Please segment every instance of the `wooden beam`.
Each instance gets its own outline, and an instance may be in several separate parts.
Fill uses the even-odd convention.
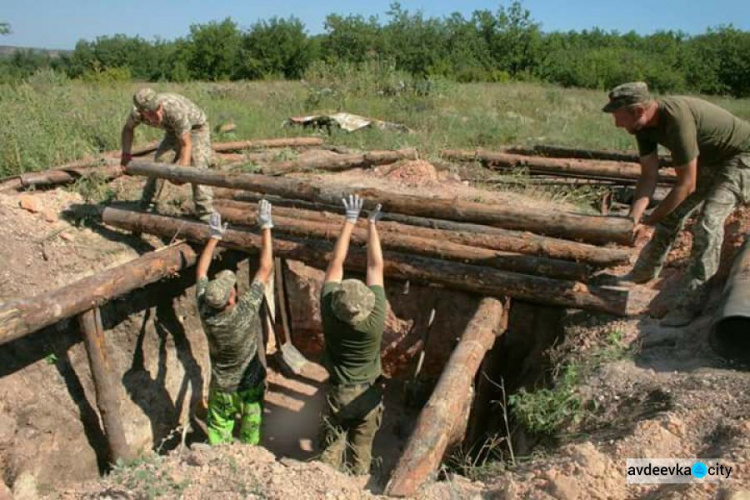
[[[354,189],[344,186],[287,177],[276,178],[252,174],[230,174],[204,169],[163,165],[139,160],[131,162],[125,172],[131,175],[142,175],[207,185],[240,189],[306,200],[335,204],[345,195],[352,191],[373,203],[381,203],[386,211],[433,218],[477,223],[513,229],[522,229],[541,234],[595,243],[613,242],[631,244],[633,223],[629,219],[575,214],[557,210],[541,209],[531,210],[527,208],[505,205],[496,205],[452,199],[399,194],[376,189]]]
[[[58,321],[84,312],[113,298],[162,279],[195,264],[197,257],[193,249],[186,243],[179,243],[144,255],[134,260],[49,292],[26,298],[0,304],[0,345],[26,335]]]
[[[417,233],[424,228],[409,229],[399,224],[400,229],[392,227],[380,232],[381,240],[384,249],[419,255],[475,264],[528,274],[586,282],[591,271],[586,265],[574,262],[494,250],[451,242],[444,238],[420,237]],[[280,207],[275,210],[274,219],[275,232],[306,238],[315,238],[335,241],[341,228],[343,216],[333,217],[323,220],[315,215],[308,219],[303,211]],[[220,201],[213,206],[226,220],[252,227],[256,225],[257,206],[248,204],[230,205],[225,201]],[[364,245],[369,237],[365,219],[352,232],[352,242]],[[383,226],[395,223],[379,223]]]
[[[603,247],[525,232],[503,229],[490,226],[433,219],[389,213],[384,213],[378,227],[383,231],[390,231],[409,234],[426,238],[443,239],[457,243],[485,248],[547,257],[584,263],[597,267],[609,267],[629,262],[633,251],[629,248]],[[285,207],[298,209],[302,218],[313,220],[328,221],[340,216],[342,206],[284,198],[245,191],[218,188],[214,190],[215,204],[233,207],[251,209],[246,202],[256,203],[264,198],[274,204],[274,211],[288,215],[294,213],[279,211]],[[235,202],[229,200],[240,200]]]
[[[112,369],[110,365],[99,308],[96,307],[79,315],[79,321],[89,361],[96,394],[96,401],[102,421],[109,450],[109,461],[113,464],[120,460],[128,460],[134,457],[127,442],[120,412],[120,399],[112,375]]]
[[[232,152],[249,149],[296,147],[311,147],[323,145],[323,139],[316,137],[293,137],[289,138],[264,139],[214,143],[212,147],[215,152]]]
[[[421,486],[438,467],[451,441],[460,438],[455,430],[465,425],[466,413],[461,410],[467,406],[467,399],[471,398],[474,378],[486,353],[491,347],[499,334],[505,312],[501,302],[492,298],[485,298],[481,302],[477,311],[465,329],[458,344],[452,353],[426,405],[420,414],[414,430],[386,488],[386,495],[401,497],[413,496]]]
[[[596,287],[573,281],[559,280],[499,270],[484,266],[472,265],[404,254],[396,252],[385,252],[385,275],[391,278],[414,281],[426,284],[437,284],[452,289],[476,293],[484,296],[503,297],[507,296],[538,303],[601,311],[623,315],[627,313],[628,291],[612,287]],[[107,207],[101,216],[106,224],[124,229],[170,237],[179,237],[203,243],[209,238],[209,227],[204,224],[186,220]],[[274,237],[274,253],[278,257],[301,261],[317,268],[324,268],[328,263],[333,246],[330,242],[310,239],[303,241]],[[220,244],[249,253],[257,253],[260,248],[260,236],[244,231],[229,229]],[[365,250],[354,247],[349,250],[347,267],[364,273],[367,262]]]
[[[573,159],[548,158],[479,150],[475,151],[465,150],[444,150],[440,152],[444,158],[455,161],[477,161],[489,166],[501,169],[520,168],[527,168],[529,172],[548,175],[553,174],[563,176],[581,177],[596,179],[628,181],[634,183],[640,176],[640,166],[636,163]],[[659,172],[659,183],[675,183],[676,175],[672,169]]]
[[[323,170],[333,172],[343,171],[356,168],[368,168],[374,165],[390,164],[402,160],[414,160],[418,157],[416,149],[411,148],[399,150],[376,151],[360,154],[327,155],[322,157],[307,159],[298,159],[285,162],[273,163],[261,166],[261,173],[269,175],[281,175],[296,172],[302,172],[312,170]]]

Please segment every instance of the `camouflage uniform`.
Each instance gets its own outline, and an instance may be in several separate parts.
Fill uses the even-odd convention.
[[[174,163],[178,160],[180,153],[180,136],[189,131],[192,140],[191,165],[198,168],[209,168],[212,164],[213,155],[210,138],[210,127],[205,113],[193,103],[183,96],[169,93],[158,94],[150,89],[142,89],[134,95],[134,106],[128,118],[127,126],[134,127],[142,123],[164,129],[165,135],[158,147],[155,156],[155,162],[165,162],[167,153],[174,152]],[[203,218],[213,211],[212,203],[213,195],[210,187],[192,183],[193,197],[198,215]],[[143,190],[141,203],[144,208],[150,206],[161,191],[163,180],[149,176]],[[156,110],[160,104],[163,108],[163,116],[160,125],[151,125],[142,115],[141,110]]]
[[[321,436],[323,449],[321,460],[342,471],[345,467],[347,446],[351,454],[352,470],[355,474],[367,474],[370,470],[374,437],[381,424],[384,410],[382,388],[379,382],[381,374],[380,345],[385,324],[386,301],[383,286],[368,286],[358,280],[345,280],[341,283],[333,282],[324,284],[321,300],[321,312],[325,342],[323,363],[330,375],[327,393],[327,410],[322,423]]]
[[[235,275],[230,271],[221,271],[212,282],[204,277],[197,281],[197,299],[200,317],[208,340],[211,363],[211,375],[208,417],[209,442],[213,444],[231,442],[236,413],[241,413],[241,441],[250,444],[259,444],[264,391],[265,370],[258,356],[258,334],[261,328],[260,311],[264,296],[265,286],[256,279],[248,290],[230,310],[222,310],[236,281]]]
[[[653,237],[641,252],[631,274],[635,282],[645,282],[658,276],[675,239],[689,217],[703,205],[693,230],[693,245],[690,262],[683,276],[682,293],[676,307],[662,323],[674,326],[686,324],[688,318],[699,314],[706,297],[706,283],[718,269],[726,219],[738,205],[750,203],[750,125],[717,106],[702,100],[688,97],[664,97],[657,100],[657,124],[635,131],[640,155],[645,156],[656,153],[658,144],[666,147],[672,154],[674,164],[680,166],[697,159],[698,167],[695,191],[656,225]],[[609,93],[609,101],[602,111],[613,112],[622,107],[652,101],[644,82],[634,82],[618,86]]]

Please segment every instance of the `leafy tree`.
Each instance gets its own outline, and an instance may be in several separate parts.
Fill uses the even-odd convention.
[[[228,18],[220,23],[212,22],[205,24],[195,24],[190,27],[189,47],[187,51],[187,64],[191,77],[195,79],[217,81],[230,79],[235,73],[241,46],[241,34],[235,22]]]
[[[0,22],[0,35],[3,35],[11,33],[11,31],[10,24],[6,22]]]
[[[274,17],[269,20],[256,23],[242,37],[242,44],[240,52],[241,69],[238,76],[254,79],[275,76],[280,76],[291,79],[299,79],[309,65],[312,59],[311,44],[306,34],[304,25],[299,19],[292,17],[285,19]]]

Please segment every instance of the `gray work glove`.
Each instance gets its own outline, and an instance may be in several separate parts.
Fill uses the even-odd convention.
[[[382,216],[382,211],[381,213],[382,205],[383,204],[377,204],[376,208],[372,211],[370,213],[368,219],[370,223],[375,223],[379,221]]]
[[[274,227],[272,219],[271,211],[272,207],[271,203],[264,199],[259,202],[258,210],[257,223],[261,229],[270,229]]]
[[[347,201],[347,198],[342,198],[342,202],[345,208],[346,212],[346,221],[356,224],[360,213],[362,209],[364,200],[362,200],[358,195],[354,194],[349,196]]]
[[[227,229],[228,223],[222,225],[220,213],[216,212],[211,212],[209,219],[210,237],[214,239],[221,240]]]

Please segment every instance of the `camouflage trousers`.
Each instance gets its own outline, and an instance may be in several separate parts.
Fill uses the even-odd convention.
[[[323,419],[321,434],[323,451],[319,459],[339,470],[345,471],[347,462],[346,458],[348,450],[351,460],[351,471],[359,476],[369,473],[372,460],[372,445],[376,434],[381,424],[384,409],[382,388],[378,383],[354,385],[330,385],[327,394],[327,412]]]
[[[703,166],[699,171],[696,190],[666,217],[656,225],[652,239],[642,250],[633,269],[633,274],[656,277],[660,273],[670,249],[677,235],[683,228],[686,220],[703,204],[693,230],[693,245],[689,264],[683,277],[683,292],[678,305],[687,308],[700,308],[705,299],[706,283],[718,270],[721,248],[724,236],[724,224],[726,219],[738,205],[750,203],[750,153],[734,156],[720,166]]]
[[[202,128],[192,130],[191,135],[192,142],[191,157],[191,165],[198,168],[209,168],[212,164],[213,152],[211,146],[209,127],[207,122]],[[210,187],[196,184],[192,184],[193,198],[197,215],[202,219],[206,219],[213,210],[213,193]],[[176,134],[170,131],[166,133],[158,147],[155,156],[155,162],[165,162],[167,153],[174,152],[173,162],[177,162],[180,154],[180,142]],[[143,189],[141,200],[141,205],[145,208],[152,204],[161,192],[164,180],[149,176]]]
[[[231,392],[224,392],[214,388],[210,389],[207,421],[209,444],[232,443],[236,415],[240,414],[241,425],[240,430],[240,439],[241,443],[256,445],[260,443],[260,435],[265,387],[262,382],[258,385],[246,390]]]

